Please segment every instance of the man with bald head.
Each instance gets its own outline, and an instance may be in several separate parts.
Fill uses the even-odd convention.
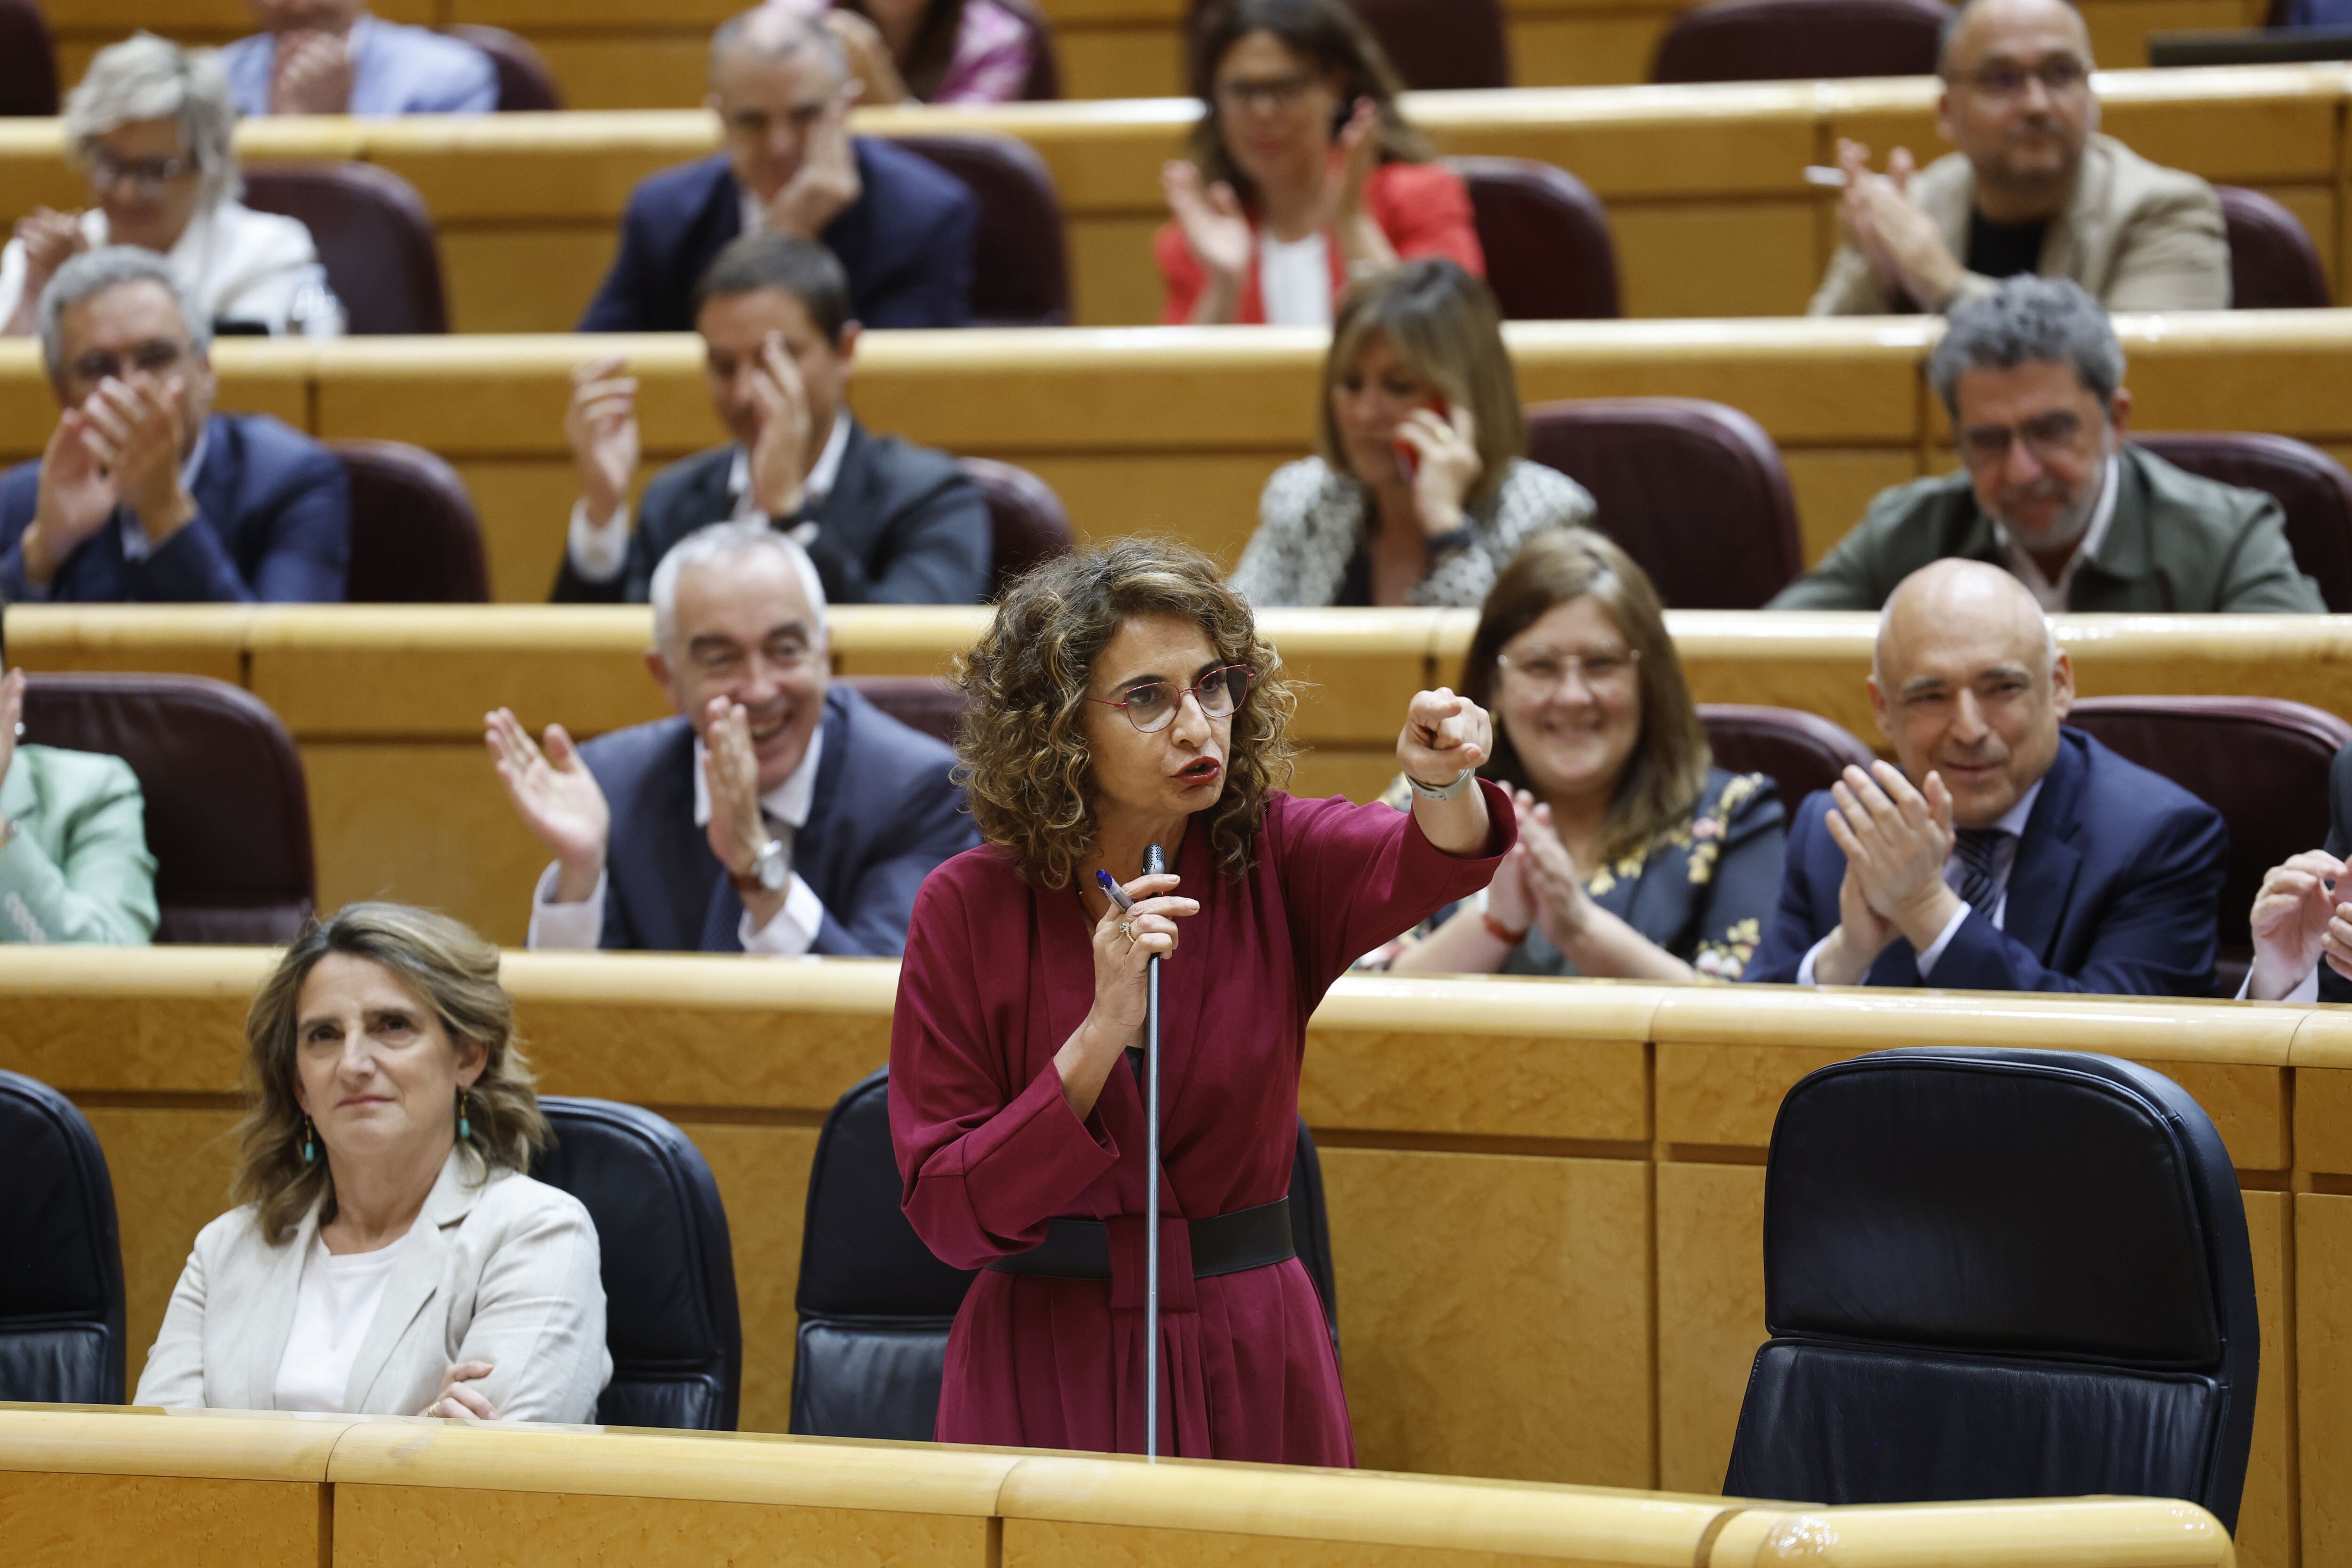
[[[1841,140],[1837,155],[1846,181],[1841,211],[1845,241],[1811,304],[1812,315],[1940,312],[2018,273],[2072,278],[2112,310],[2219,310],[2230,305],[2230,257],[2219,201],[2202,179],[2151,163],[2098,131],[2090,44],[2082,17],[2065,0],[1969,0],[1948,25],[1939,56],[1938,132],[1958,150],[1916,173],[1909,150],[1896,147],[1883,173],[1871,170],[1869,147]]]
[[[646,179],[630,196],[618,257],[580,325],[583,331],[692,331],[694,285],[727,244],[744,233],[767,232],[821,241],[839,259],[850,279],[853,317],[866,328],[954,327],[967,324],[979,203],[967,187],[933,163],[887,141],[850,136],[846,120],[858,90],[835,34],[799,9],[772,5],[739,15],[718,27],[711,45],[708,104],[719,120],[725,151]]]
[[[1743,979],[1814,984],[2164,995],[2210,994],[2228,837],[2218,813],[2192,795],[2062,723],[2074,698],[2073,671],[2032,595],[2011,574],[1981,563],[1948,560],[1921,568],[1899,586],[1884,609],[1868,689],[1874,715],[1900,764],[1848,769],[1839,784],[1808,798],[1793,816],[1780,906]]]

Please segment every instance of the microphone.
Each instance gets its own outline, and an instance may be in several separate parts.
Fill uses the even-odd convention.
[[[1155,953],[1148,960],[1146,1038],[1146,1087],[1147,1118],[1146,1184],[1147,1250],[1145,1365],[1146,1458],[1150,1462],[1158,1458],[1158,1388],[1160,1352],[1160,956]],[[1165,874],[1167,856],[1156,842],[1146,847],[1143,869],[1150,875]]]

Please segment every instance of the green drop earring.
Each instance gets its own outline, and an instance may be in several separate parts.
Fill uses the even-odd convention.
[[[315,1131],[310,1118],[306,1115],[304,1123],[305,1134],[301,1149],[301,1157],[306,1167],[316,1163]]]
[[[469,1141],[471,1136],[468,1112],[468,1095],[465,1088],[461,1087],[457,1090],[458,1116],[458,1135],[461,1140]]]

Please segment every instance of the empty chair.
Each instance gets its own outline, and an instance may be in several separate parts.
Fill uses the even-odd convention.
[[[31,0],[0,0],[0,116],[51,116],[58,113],[59,99],[54,42],[39,7]]]
[[[104,1154],[87,1120],[62,1094],[29,1078],[0,1070],[0,1402],[122,1404],[125,1393],[126,1348],[125,1292],[114,1198]]]
[[[351,488],[352,554],[345,597],[352,603],[487,603],[490,597],[488,569],[478,520],[469,493],[458,475],[436,455],[399,442],[339,439],[328,444],[346,468]]]
[[[1727,405],[1682,397],[1568,400],[1528,408],[1528,458],[1568,474],[1592,493],[1597,506],[1594,523],[1643,566],[1668,608],[1756,609],[1801,573],[1802,561],[1792,493],[1776,446],[1751,417]]]
[[[489,57],[497,74],[499,111],[555,111],[564,108],[552,69],[540,51],[525,38],[503,28],[478,24],[456,24],[438,29],[478,47]]]
[[[2219,985],[2223,994],[2234,994],[2252,959],[2251,907],[2266,871],[2294,854],[2325,844],[2330,823],[2329,771],[2334,756],[2352,737],[2352,724],[2316,708],[2276,699],[2214,697],[2118,697],[2078,700],[2067,721],[2127,758],[2185,788],[2221,813],[2229,833],[2229,858],[2220,905]]]
[[[1071,312],[1064,221],[1052,174],[1037,153],[1024,142],[997,134],[904,135],[895,143],[936,163],[971,189],[982,209],[974,244],[971,307],[973,326],[1034,326],[1066,324]]]
[[[2333,300],[2319,256],[2304,226],[2290,210],[2263,193],[2240,187],[2219,185],[2213,187],[2221,205],[2231,255],[2232,309],[2326,309]]]
[[[703,1156],[677,1127],[651,1111],[603,1100],[542,1096],[539,1102],[556,1135],[530,1174],[576,1197],[589,1211],[599,1237],[613,1377],[597,1402],[596,1419],[611,1426],[732,1431],[737,1424],[741,1373],[741,1335],[728,1224],[714,1181]]]
[[[351,332],[383,334],[440,333],[448,326],[435,227],[416,191],[395,174],[359,162],[249,166],[244,171],[246,205],[295,218],[309,227],[332,289],[344,307]]]
[[[2231,1156],[2204,1110],[2168,1078],[2132,1063],[2088,1053],[1994,1049],[1885,1051],[1822,1068],[1798,1082],[1780,1106],[1769,1155],[1763,1233],[1768,1341],[1755,1357],[1724,1489],[1727,1495],[1836,1505],[2110,1494],[2185,1498],[2235,1528],[2256,1400],[2259,1342],[2248,1230]]]
[[[1681,11],[1661,40],[1649,79],[1656,84],[1928,75],[1936,70],[1941,31],[1953,11],[1938,0],[1717,0]]]
[[[1811,793],[1829,788],[1849,765],[1868,768],[1875,756],[1870,748],[1845,729],[1816,714],[1778,707],[1702,703],[1697,710],[1717,767],[1735,773],[1761,773],[1776,782],[1784,809],[1790,812]]]
[[[1613,239],[1604,208],[1581,182],[1558,167],[1531,160],[1495,157],[1454,157],[1444,161],[1466,184],[1489,282],[1507,319],[1614,319],[1622,313]]]
[[[965,458],[958,459],[961,468],[984,494],[990,512],[992,538],[992,598],[999,595],[1012,580],[1039,562],[1071,552],[1076,538],[1059,497],[1041,479],[1024,468],[990,459]]]
[[[901,1189],[888,1125],[887,1068],[863,1079],[835,1105],[820,1135],[810,1180],[795,1306],[800,1319],[789,1429],[797,1435],[929,1441],[935,1428],[948,1333],[973,1274],[942,1264],[918,1237],[900,1209]],[[1293,1241],[1323,1303],[1335,1346],[1338,1342],[1336,1297],[1319,1169],[1311,1138],[1301,1121],[1290,1194]]]
[[[25,708],[26,740],[38,744],[117,755],[130,764],[142,786],[147,844],[155,859],[159,943],[281,943],[297,934],[314,910],[315,885],[307,793],[299,758],[290,736],[266,705],[242,689],[200,677],[156,675],[36,674],[29,678]]]
[[[2315,580],[2330,612],[2352,612],[2352,476],[2328,453],[2298,440],[2266,433],[2135,433],[2133,442],[2188,471],[2222,483],[2266,491],[2276,499],[2284,509],[2285,531],[2298,566]]]
[[[1496,89],[1512,85],[1507,30],[1500,0],[1347,0],[1407,88],[1421,90]],[[1217,8],[1217,0],[1192,0],[1192,36],[1197,37],[1204,19]]]
[[[860,676],[840,678],[883,712],[952,747],[966,700],[947,678],[931,676]]]

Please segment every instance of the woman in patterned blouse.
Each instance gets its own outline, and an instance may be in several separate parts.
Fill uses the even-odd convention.
[[[1769,779],[1717,770],[1652,585],[1642,569],[1604,536],[1581,529],[1542,534],[1508,564],[1487,598],[1464,668],[1462,692],[1496,714],[1496,755],[1482,772],[1516,788],[1521,835],[1483,898],[1465,901],[1398,952],[1391,967],[1400,972],[1589,975],[1666,980],[1738,977],[1779,894],[1785,843],[1783,807]]]
[[[1565,475],[1525,460],[1526,427],[1495,298],[1486,284],[1449,260],[1411,261],[1350,289],[1337,316],[1323,377],[1320,456],[1288,464],[1273,476],[1261,497],[1261,524],[1244,551],[1232,584],[1257,607],[1351,605],[1475,606],[1486,599],[1502,568],[1531,536],[1592,518],[1592,497]]]

